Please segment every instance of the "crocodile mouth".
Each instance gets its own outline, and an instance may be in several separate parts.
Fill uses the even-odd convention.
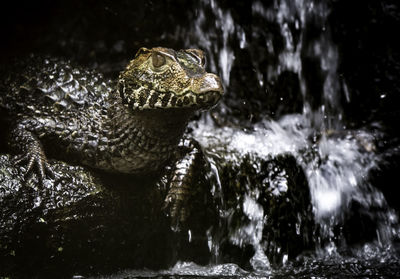
[[[221,92],[217,91],[209,91],[204,93],[198,94],[195,95],[195,105],[206,108],[211,107],[217,104],[219,100],[220,100],[222,95]]]
[[[212,90],[204,92],[200,93],[189,91],[182,95],[176,95],[173,93],[171,93],[171,97],[165,107],[166,108],[182,108],[187,107],[185,108],[203,109],[207,109],[217,104],[220,99],[222,95],[220,91]]]
[[[132,98],[130,102],[128,101],[134,110],[161,109],[185,108],[200,109],[206,109],[210,108],[218,103],[222,96],[222,92],[217,90],[212,90],[199,93],[191,91],[187,91],[183,94],[177,94],[173,92],[160,92],[152,90],[146,89],[142,87],[139,94],[132,94],[137,98]]]

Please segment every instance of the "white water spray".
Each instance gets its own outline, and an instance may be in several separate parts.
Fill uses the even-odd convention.
[[[323,237],[330,239],[333,234],[333,226],[340,222],[343,214],[348,208],[350,202],[355,199],[366,208],[386,205],[383,195],[368,183],[368,175],[370,170],[376,167],[380,159],[374,152],[374,134],[366,130],[343,130],[339,93],[340,84],[337,72],[339,56],[337,48],[332,41],[326,23],[329,10],[326,3],[318,3],[311,0],[276,0],[271,7],[266,8],[261,1],[255,1],[252,6],[252,13],[266,18],[278,24],[284,44],[283,49],[278,51],[274,49],[272,39],[266,41],[265,50],[279,57],[279,63],[275,68],[269,65],[266,69],[255,69],[261,86],[264,82],[261,78],[265,72],[269,80],[273,81],[284,71],[290,71],[297,74],[304,103],[303,113],[284,116],[275,121],[267,119],[255,125],[252,131],[244,131],[240,128],[224,127],[215,127],[208,118],[199,123],[193,133],[196,139],[211,153],[227,155],[226,160],[239,161],[246,154],[255,154],[261,158],[286,153],[292,154],[305,172],[310,190],[315,220],[322,228]],[[213,0],[212,3],[217,29],[222,30],[223,46],[217,50],[211,43],[213,34],[204,32],[197,27],[196,32],[200,39],[200,44],[214,49],[213,53],[219,53],[219,58],[212,57],[211,62],[212,69],[218,65],[212,62],[216,59],[229,95],[230,70],[235,62],[234,53],[228,41],[231,36],[237,36],[240,48],[246,48],[248,38],[241,27],[235,24],[230,11],[223,11]],[[244,198],[243,205],[244,212],[251,221],[233,233],[232,241],[240,245],[243,241],[254,246],[257,256],[263,258],[259,254],[262,231],[262,220],[264,213],[261,206],[256,203],[256,193],[250,193]],[[302,54],[311,57],[318,62],[323,78],[320,107],[314,111],[309,101],[309,94],[303,71]],[[391,233],[387,223],[395,224],[398,218],[393,218],[393,212],[388,211],[385,216],[380,216],[377,235],[389,239]],[[304,32],[311,17],[320,25],[320,35],[304,44]],[[200,26],[206,19],[201,9],[194,26]],[[346,84],[342,84],[348,100],[349,94]],[[314,152],[311,160],[304,150]],[[299,38],[295,41],[293,32],[300,32]],[[331,249],[335,245],[331,241],[326,249]]]

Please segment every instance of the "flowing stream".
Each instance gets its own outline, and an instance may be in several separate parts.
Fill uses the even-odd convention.
[[[332,40],[327,18],[331,10],[325,1],[299,0],[275,0],[269,5],[264,5],[262,1],[253,1],[250,18],[263,20],[279,28],[275,31],[280,34],[281,48],[276,47],[275,37],[266,35],[259,27],[247,28],[243,22],[236,22],[232,10],[222,6],[219,2],[201,0],[198,5],[192,25],[187,29],[175,32],[184,38],[187,47],[198,47],[207,51],[209,69],[221,75],[227,96],[218,112],[225,116],[230,107],[227,100],[254,93],[242,88],[231,91],[231,71],[236,67],[240,67],[239,52],[248,49],[253,63],[250,75],[254,75],[258,83],[256,88],[270,95],[268,84],[275,84],[283,73],[290,72],[298,85],[298,91],[302,104],[300,111],[289,113],[276,113],[261,115],[257,121],[248,125],[216,125],[208,113],[196,124],[193,135],[201,144],[208,154],[218,153],[221,148],[229,150],[229,160],[238,160],[247,154],[253,154],[262,158],[287,153],[292,154],[305,173],[309,187],[315,223],[320,226],[320,233],[315,235],[316,248],[311,257],[304,260],[303,269],[308,269],[310,274],[317,273],[314,260],[318,258],[327,264],[333,262],[345,268],[362,268],[361,263],[378,257],[381,263],[392,260],[392,240],[400,235],[397,215],[387,204],[382,193],[369,182],[369,172],[377,168],[385,156],[377,151],[375,144],[383,135],[378,122],[355,129],[348,127],[343,118],[342,102],[348,102],[351,96],[344,80],[339,78],[337,71],[340,57],[338,49]],[[217,240],[210,237],[210,248],[215,255],[216,263],[206,267],[201,267],[189,262],[179,262],[174,268],[160,273],[166,276],[185,276],[267,278],[272,274],[278,278],[296,274],[286,256],[282,257],[282,270],[272,270],[268,257],[262,251],[263,210],[256,200],[258,193],[247,193],[243,200],[243,211],[251,221],[230,234],[230,241],[238,245],[251,244],[256,252],[250,263],[255,271],[250,273],[233,264],[218,264],[219,252]],[[375,221],[375,238],[358,249],[353,257],[347,258],[338,254],[338,242],[347,243],[346,236],[337,230],[351,212],[354,202]],[[154,277],[161,274],[145,271],[125,271],[114,278]],[[216,179],[215,191],[219,192],[217,164],[210,155],[209,160]],[[275,62],[267,65],[257,63],[258,58],[276,56]],[[309,80],[316,71],[319,76],[314,78],[320,85],[317,91]],[[288,186],[285,179],[280,179],[275,186],[283,189]],[[306,61],[312,61],[317,70],[313,71],[306,70]],[[223,148],[220,142],[227,143]]]

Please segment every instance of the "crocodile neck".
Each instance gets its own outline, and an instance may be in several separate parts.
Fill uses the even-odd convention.
[[[167,142],[174,142],[177,140],[181,139],[186,128],[189,118],[192,116],[193,112],[188,110],[178,109],[168,109],[164,110],[160,109],[154,110],[146,110],[133,112],[131,113],[133,121],[137,127],[141,127],[145,134],[151,138],[156,139]]]
[[[123,103],[119,94],[111,94],[110,102],[111,106],[109,107],[107,125],[109,132],[108,138],[119,138],[123,129],[132,126],[144,133],[150,138],[166,142],[179,140],[182,136],[187,126],[188,121],[193,114],[195,110],[186,108],[164,109],[133,110]]]
[[[111,171],[130,173],[138,173],[158,171],[173,155],[179,142],[183,135],[187,125],[188,121],[193,114],[193,110],[189,109],[161,109],[134,111],[122,103],[122,99],[119,96],[113,95],[110,101],[110,105],[102,134],[106,141],[104,145],[99,144],[95,164],[100,168]]]

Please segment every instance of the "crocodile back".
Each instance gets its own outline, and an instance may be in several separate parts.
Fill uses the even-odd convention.
[[[111,82],[104,79],[102,75],[89,70],[72,66],[70,62],[52,58],[30,57],[29,59],[16,63],[9,67],[1,73],[0,90],[0,108],[7,113],[11,117],[35,115],[53,114],[51,115],[70,113],[77,111],[84,111],[90,107],[97,108],[105,108],[107,105],[107,97],[111,89]]]

